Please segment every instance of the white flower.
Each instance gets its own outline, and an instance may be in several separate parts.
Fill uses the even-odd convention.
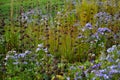
[[[60,15],[62,13],[58,11],[57,14],[58,15]]]
[[[114,51],[116,47],[115,45],[113,46],[112,47],[107,49],[107,52],[110,53]]]
[[[46,54],[48,52],[48,48],[43,49],[45,52]]]
[[[16,53],[16,51],[8,51],[8,54],[12,53]]]
[[[14,66],[15,65],[19,64],[19,62],[13,62]]]
[[[67,77],[67,80],[70,80],[70,77]]]
[[[43,43],[39,44],[38,43],[38,48],[42,48],[43,47]]]
[[[82,30],[83,33],[85,30],[85,28],[80,29]]]
[[[26,49],[25,54],[30,54],[32,52],[28,50],[27,51]]]
[[[6,55],[5,60],[9,60],[7,59],[11,56],[7,55]]]
[[[37,52],[41,50],[40,48],[37,48],[36,51]]]

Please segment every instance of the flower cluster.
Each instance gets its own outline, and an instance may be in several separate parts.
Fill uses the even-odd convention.
[[[112,16],[105,12],[100,12],[96,14],[95,17],[98,21],[97,24],[99,23],[103,23],[101,24],[105,23],[106,24],[112,21]]]
[[[47,53],[48,52],[48,48],[44,48],[43,43],[39,44],[38,45],[38,49],[37,47],[36,52],[40,51],[41,50]]]
[[[112,31],[108,28],[98,28],[97,33],[104,34],[106,32],[110,32]]]
[[[111,46],[113,47],[107,49],[107,52],[110,53],[117,49],[116,45]]]
[[[5,59],[6,62],[5,65],[9,64],[9,60],[10,60],[14,61],[11,63],[15,65],[22,64],[28,64],[28,60],[27,59],[31,54],[32,56],[31,52],[32,53],[31,51],[27,50],[23,53],[18,53],[15,51],[9,51],[4,59]],[[34,61],[35,56],[36,55],[32,55],[34,56],[28,59],[32,61],[33,59]]]

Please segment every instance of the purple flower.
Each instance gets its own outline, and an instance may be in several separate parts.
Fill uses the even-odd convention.
[[[94,38],[100,39],[99,38],[99,37],[98,33],[96,33],[91,36]]]
[[[118,67],[115,65],[113,65],[108,67],[111,69],[114,69]]]
[[[27,55],[24,53],[20,53],[22,54],[18,54],[18,58],[23,58]]]
[[[117,45],[113,45],[112,47],[107,49],[107,52],[110,53],[114,51],[114,49],[115,51],[117,47],[115,46]]]
[[[110,62],[114,62],[113,58],[109,55],[107,55],[106,60]]]
[[[80,36],[79,34],[77,38],[79,39],[84,37],[81,33]]]
[[[109,76],[106,74],[103,75],[104,79],[109,79]]]
[[[92,27],[91,23],[87,23],[85,26],[85,28],[92,29]]]
[[[101,34],[104,34],[106,32],[111,32],[111,30],[107,28],[98,28],[97,32]]]
[[[70,70],[74,70],[76,68],[74,66],[70,66]]]
[[[95,69],[100,67],[102,65],[100,64],[96,64],[92,66],[92,69]]]
[[[101,73],[104,73],[108,70],[105,69],[103,69],[98,71]]]
[[[119,51],[116,53],[120,55],[120,51]]]
[[[119,73],[119,71],[114,69],[113,69],[108,73],[111,74],[115,74]]]

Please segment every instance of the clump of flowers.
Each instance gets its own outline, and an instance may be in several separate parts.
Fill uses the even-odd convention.
[[[98,28],[97,33],[103,34],[107,32],[111,32],[112,31],[108,28]]]

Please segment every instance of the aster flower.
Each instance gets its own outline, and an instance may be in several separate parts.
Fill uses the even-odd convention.
[[[85,26],[85,28],[92,29],[92,24],[91,23],[87,23]]]
[[[79,39],[84,37],[81,33],[80,36],[79,34],[77,38]]]
[[[109,79],[109,76],[106,74],[103,75],[104,79]]]
[[[32,52],[28,50],[27,51],[26,49],[25,54],[30,54]]]
[[[42,48],[43,47],[43,43],[37,45],[39,46],[37,47]]]
[[[67,77],[67,80],[70,80],[70,77]]]
[[[110,53],[112,52],[117,48],[116,45],[111,46],[113,47],[107,49],[107,52]]]
[[[44,48],[46,49],[43,49],[46,54],[48,52],[48,48]]]
[[[20,53],[22,54],[18,54],[18,58],[23,58],[27,55],[24,53]]]
[[[117,68],[117,65],[111,65],[113,66],[109,66],[108,68],[113,69]]]
[[[114,62],[113,58],[109,55],[106,57],[106,61],[107,60],[110,62]]]
[[[7,59],[11,56],[10,55],[6,55],[5,60],[9,60]]]
[[[95,69],[100,67],[102,65],[100,64],[96,64],[92,66],[92,69]]]
[[[120,71],[115,69],[113,69],[109,71],[110,76],[111,74],[115,74],[120,73]]]
[[[101,34],[104,34],[106,32],[111,32],[111,30],[107,28],[98,28],[97,32]]]
[[[99,38],[99,37],[98,33],[96,33],[91,36],[94,38],[100,39]]]
[[[97,20],[97,21],[96,25],[98,26],[100,25],[97,25],[98,23],[103,24],[107,24],[108,22],[112,22],[112,15],[109,14],[105,12],[100,12],[94,15],[96,16],[94,16]]]
[[[117,54],[120,55],[120,51],[117,51]]]
[[[98,71],[101,73],[104,73],[108,71],[105,69],[103,69]]]

